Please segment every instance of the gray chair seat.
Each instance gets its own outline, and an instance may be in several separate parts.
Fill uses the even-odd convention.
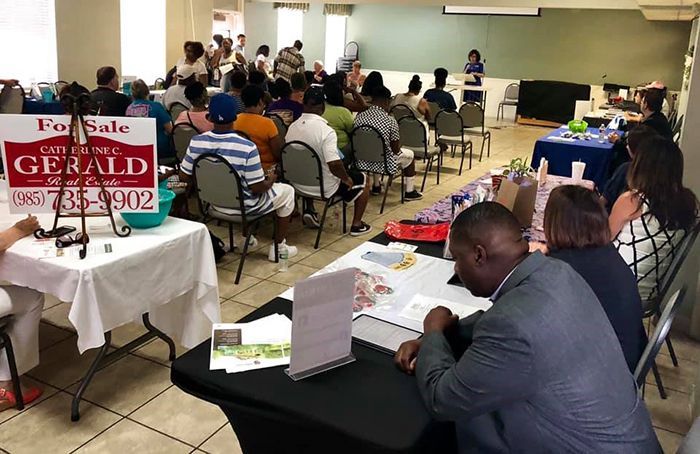
[[[490,132],[489,128],[484,128],[482,133],[482,128],[480,127],[476,127],[474,128],[466,128],[464,129],[464,133],[470,135],[474,135],[481,136],[488,132],[489,134]]]
[[[458,145],[462,145],[462,140],[463,140],[461,136],[454,136],[440,135],[437,140],[445,143],[449,145],[454,144]],[[464,143],[467,144],[467,143],[471,143],[471,139],[465,137],[464,139]]]
[[[233,213],[226,211],[222,211],[222,209],[214,206],[210,204],[208,208],[206,214],[211,217],[215,219],[227,222],[240,223],[243,221],[242,217],[238,211],[233,209],[237,213]],[[248,222],[253,222],[269,214],[269,212],[262,214],[250,214],[246,213],[246,217]]]

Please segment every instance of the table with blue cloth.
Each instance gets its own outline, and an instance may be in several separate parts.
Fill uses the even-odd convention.
[[[64,114],[65,110],[61,102],[56,101],[50,102],[45,102],[32,99],[25,99],[23,106],[23,114],[32,114],[36,115],[47,114]]]
[[[594,136],[589,140],[579,139],[569,140],[561,138],[561,133],[568,131],[568,127],[562,126],[537,140],[535,144],[531,162],[534,168],[539,167],[540,160],[544,157],[549,163],[548,173],[561,176],[571,176],[571,163],[579,160],[586,164],[583,179],[594,181],[597,188],[603,188],[608,178],[608,170],[614,154],[613,144],[606,140],[603,144],[598,141],[598,130],[589,127],[587,131]]]

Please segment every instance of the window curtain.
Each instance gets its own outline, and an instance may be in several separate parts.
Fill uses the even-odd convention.
[[[352,5],[348,4],[330,4],[326,3],[324,6],[324,15],[350,16],[351,16],[352,12]]]
[[[274,2],[273,5],[274,8],[282,8],[296,10],[300,10],[303,12],[308,12],[309,8],[309,3],[303,3],[281,2]]]

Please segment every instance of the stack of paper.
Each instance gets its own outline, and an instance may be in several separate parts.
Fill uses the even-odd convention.
[[[430,310],[436,307],[441,306],[448,308],[454,314],[458,315],[460,319],[468,316],[482,309],[464,304],[418,294],[416,294],[400,313],[402,317],[422,322]]]
[[[234,373],[289,364],[291,351],[291,335],[292,323],[290,319],[280,314],[274,314],[248,323],[234,323],[214,324],[212,331],[212,342],[210,362],[210,370],[219,370],[224,369],[229,373]]]

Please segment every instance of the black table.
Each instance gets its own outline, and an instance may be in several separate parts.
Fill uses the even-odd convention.
[[[590,86],[586,85],[556,81],[532,80],[520,80],[519,100],[517,108],[517,115],[527,118],[565,124],[574,118],[576,100],[590,100]]]
[[[219,406],[228,418],[245,454],[272,453],[349,453],[357,454],[422,453],[449,454],[457,450],[453,423],[437,423],[430,418],[419,395],[414,378],[403,374],[395,368],[392,357],[353,342],[352,350],[357,360],[353,363],[298,382],[292,381],[279,367],[234,374],[209,370],[210,339],[183,355],[172,364],[171,381],[183,391]],[[240,321],[247,322],[275,313],[283,313],[291,318],[292,303],[286,299],[275,298]],[[442,244],[420,244],[417,252],[434,256],[442,256]],[[383,233],[373,238],[373,242],[385,244],[390,241]]]

